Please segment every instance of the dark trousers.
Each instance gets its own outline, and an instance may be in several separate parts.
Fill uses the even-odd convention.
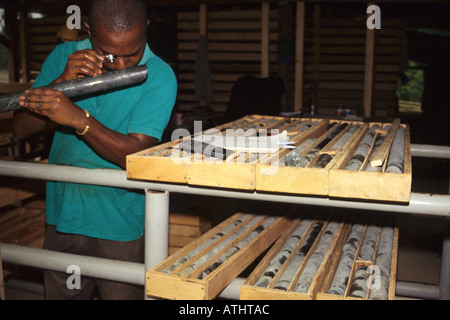
[[[83,276],[83,270],[79,269],[80,280],[79,282],[80,286],[68,285],[77,283],[73,279],[76,272],[69,268],[69,273],[49,271],[44,271],[45,293],[46,299],[53,300],[64,300],[68,299],[77,300],[86,300],[91,299],[97,295],[99,299],[106,300],[142,300],[145,295],[144,287],[141,286]],[[115,241],[93,238],[85,236],[73,234],[67,234],[56,231],[56,227],[52,225],[47,225],[46,237],[42,248],[46,249],[61,252],[125,261],[143,263],[144,261],[144,237],[134,241]]]

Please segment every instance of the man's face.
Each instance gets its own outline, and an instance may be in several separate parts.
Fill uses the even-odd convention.
[[[101,55],[113,54],[115,57],[114,62],[104,62],[104,68],[111,71],[114,70],[120,70],[137,65],[141,60],[144,53],[146,42],[146,31],[144,27],[137,27],[130,31],[126,31],[119,33],[108,32],[105,27],[100,25],[95,27],[95,32],[90,32],[90,36],[93,48],[96,51]]]

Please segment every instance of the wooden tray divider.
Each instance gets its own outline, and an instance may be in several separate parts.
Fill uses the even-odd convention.
[[[294,248],[289,256],[278,271],[270,283],[267,288],[280,291],[279,289],[275,289],[274,287],[277,283],[279,279],[283,274],[290,263],[295,256],[298,250],[304,242],[306,240],[303,236]],[[317,245],[317,241],[314,241],[313,245],[312,245],[299,268],[292,279],[291,283],[286,291],[290,291],[291,289],[292,283],[296,283],[298,279],[299,275],[299,271],[302,270],[305,264],[308,260],[310,255],[314,250]],[[320,231],[315,240],[319,239],[323,231],[326,227],[326,223],[321,220],[311,220],[311,221],[308,227],[305,231],[304,235],[308,234],[314,224],[319,221],[324,223]]]
[[[300,277],[302,272],[305,267],[311,256],[314,252],[324,232],[328,225],[328,221],[319,220],[324,223],[318,235],[313,244],[309,250],[302,263],[296,272],[291,282],[286,291],[288,292],[293,291],[297,282]]]
[[[384,123],[380,125],[382,128],[377,130],[376,129],[377,133],[375,136],[371,147],[367,156],[365,160],[365,163],[363,163],[364,167],[362,166],[361,165],[360,171],[364,171],[367,167],[371,161],[376,155],[377,153],[379,153],[374,150],[374,145],[376,140],[379,136],[380,135],[384,133],[385,137],[383,141],[387,139],[388,138],[387,134],[392,127],[393,126],[389,123]],[[385,159],[384,158],[383,163],[381,166],[381,172],[384,173],[386,168],[387,158],[389,156],[389,152],[388,152]],[[395,134],[394,134],[390,143],[388,143],[389,147],[391,145]],[[388,130],[385,128],[389,126]]]
[[[380,134],[381,134],[383,130],[379,129],[375,131],[375,134],[370,147],[366,156],[361,166],[358,171],[365,171],[366,168],[369,162],[370,155],[372,152],[374,148],[375,143],[379,135]],[[357,146],[356,147],[356,148],[350,152],[349,153],[345,160],[340,166],[337,167],[340,169],[345,169],[345,165],[347,165],[356,150]],[[381,123],[372,123],[368,130],[374,125],[379,125],[381,128],[385,125]],[[358,145],[362,140],[365,137],[363,136],[359,142],[358,141]],[[364,135],[367,133],[365,131]]]
[[[288,219],[282,214],[280,209],[286,206],[277,206],[259,205],[243,212],[234,215],[208,231],[199,238],[178,251],[156,266],[146,272],[147,294],[170,299],[213,299],[231,281],[237,276],[281,235],[289,225]],[[231,248],[237,245],[244,239],[248,240],[240,249],[233,253],[225,260],[218,261]],[[247,238],[251,233],[260,228],[257,227],[272,217],[271,223],[257,233],[255,237]],[[242,221],[237,225],[233,225],[246,214],[250,215],[247,219]],[[212,242],[210,239],[222,232],[225,232]]]
[[[254,228],[250,228],[249,230],[246,230],[245,234],[243,234],[235,241],[233,241],[233,244],[229,246],[225,249],[220,252],[220,256],[219,254],[213,258],[209,261],[210,264],[214,262],[225,252],[229,249],[229,248],[234,246],[247,237],[250,233],[254,231]],[[206,277],[202,280],[208,281],[211,277],[215,277],[218,274],[220,274],[220,270],[225,267],[225,264],[222,264],[216,269],[212,272]],[[232,264],[232,263],[237,252],[231,256],[227,261],[227,264]],[[265,223],[263,222],[269,218],[270,217],[265,217],[255,224],[255,227],[263,223]],[[257,237],[256,237],[250,241],[247,245],[250,246],[253,242],[257,241]],[[195,276],[196,279],[197,277],[200,272],[198,272]]]
[[[351,285],[353,281],[355,274],[356,269],[361,265],[365,265],[367,266],[373,263],[378,247],[380,235],[380,228],[378,228],[378,232],[377,241],[375,247],[374,253],[370,261],[366,260],[358,260],[359,255],[363,242],[367,228],[367,223],[364,228],[364,230],[361,236],[361,240],[355,253],[352,266],[346,288],[344,296],[344,298],[348,298],[357,299],[349,296],[351,288]],[[369,292],[366,292],[366,298],[368,293]]]
[[[343,130],[324,146],[305,168],[317,169],[322,170],[326,170],[330,167],[330,163],[334,163],[336,161],[338,153],[339,155],[343,151],[339,150],[332,149],[333,145],[348,131],[353,124],[352,122],[336,122],[336,124],[328,130],[326,134],[321,137],[320,142],[314,143],[314,148],[318,144],[324,140],[338,127],[344,123],[348,123],[347,127]],[[322,154],[328,154],[333,156],[333,159],[327,165],[325,168],[312,168],[316,165],[317,161]],[[359,132],[361,128],[359,128],[352,136],[343,147],[343,148],[353,141],[353,138],[357,132]],[[302,155],[306,155],[311,149],[308,149],[308,151],[305,149]]]
[[[242,228],[253,221],[255,217],[254,216],[247,219],[236,226],[209,246],[205,248],[194,256],[192,257],[177,268],[171,272],[171,274],[178,275],[185,269],[190,266],[193,262],[197,260],[213,249],[215,247],[219,245],[233,235],[237,230]],[[190,273],[183,276],[181,276],[185,278],[189,277],[193,277],[192,274],[198,269],[202,267],[200,265]],[[229,243],[226,247],[227,248],[231,247]],[[217,254],[210,258],[213,259]],[[209,261],[205,261],[206,264]]]
[[[400,119],[396,118],[393,122],[386,135],[376,154],[372,157],[370,161],[373,166],[381,166],[386,160],[389,154],[389,152],[391,145],[393,141],[399,125],[400,125]]]
[[[349,218],[344,212],[334,212],[332,215],[327,217],[319,215],[316,219],[309,217],[311,220],[303,235],[296,244],[289,256],[283,263],[266,288],[258,287],[254,285],[267,268],[270,263],[281,250],[286,242],[300,223],[305,217],[301,217],[291,220],[290,228],[278,240],[271,249],[261,261],[241,288],[241,299],[286,299],[307,300],[314,299],[317,292],[320,288],[325,278],[325,274],[327,267],[333,259],[336,247],[341,245],[345,240],[345,236],[349,231],[349,226],[347,222]],[[321,263],[316,271],[315,276],[310,285],[306,293],[297,292],[293,291],[301,275],[309,260],[314,253],[328,225],[334,217],[339,224],[327,250],[324,255]],[[313,225],[319,221],[324,223],[313,244],[306,255],[286,290],[275,289],[274,287],[301,246],[307,238],[306,236],[310,231]]]
[[[245,252],[240,251],[235,254],[225,263],[221,265],[204,279],[210,283],[215,283],[220,285],[218,286],[223,288],[230,282],[221,274],[229,274],[229,277],[236,278],[241,272],[240,267],[238,267],[239,264],[244,265],[248,265],[256,258],[255,253],[262,253],[267,246],[267,243],[272,244],[287,227],[289,222],[285,217],[279,217],[274,223],[261,233],[261,237],[256,237],[247,244],[248,247],[253,248],[251,254],[245,254]],[[223,290],[213,289],[215,294],[217,294]],[[274,235],[278,234],[278,236]]]
[[[375,260],[377,255],[380,241],[381,231],[385,221],[380,217],[376,220],[371,220],[368,216],[365,220],[360,222],[365,224],[358,247],[355,254],[344,294],[343,296],[327,293],[330,287],[342,255],[343,246],[347,240],[348,236],[351,232],[352,224],[349,223],[347,231],[341,242],[338,255],[336,253],[336,258],[327,266],[330,271],[324,279],[321,290],[318,294],[318,299],[345,300],[369,300],[370,290],[368,287],[364,298],[354,297],[350,296],[351,285],[355,276],[355,273],[358,267],[363,265],[368,267],[375,264]],[[374,253],[370,260],[362,260],[358,259],[360,253],[367,229],[370,224],[374,225],[378,227],[378,233]],[[393,246],[390,277],[388,293],[388,299],[391,300],[395,298],[395,286],[396,270],[398,246],[398,227],[394,220],[393,228],[394,228]]]
[[[293,232],[297,227],[300,223],[302,219],[295,219],[290,222],[288,230],[281,235],[279,239],[271,248],[247,279],[247,280],[250,285],[254,285],[258,279],[260,275],[262,275],[272,260],[272,259],[282,248],[284,244],[289,238]],[[274,280],[272,280],[268,287],[270,287]],[[285,261],[283,265],[287,262]],[[277,274],[281,271],[279,270]]]
[[[183,250],[179,250],[162,262],[153,268],[157,271],[161,271],[167,268],[180,259],[191,252],[204,242],[204,240],[199,238],[184,247]],[[211,229],[201,236],[207,239],[211,238],[231,224],[243,217],[245,213],[237,213],[232,216]],[[174,273],[175,270],[170,273]]]
[[[366,134],[370,129],[370,124],[366,123],[362,123],[360,128],[354,133],[353,138],[348,141],[344,146],[341,152],[337,151],[343,156],[337,157],[333,157],[336,159],[332,166],[326,166],[331,167],[341,168],[346,165],[351,158]],[[373,145],[374,140],[371,144]],[[326,153],[328,152],[323,152]]]
[[[340,224],[326,253],[323,259],[309,288],[307,294],[315,299],[316,295],[320,288],[324,280],[323,274],[328,270],[328,266],[329,262],[334,254],[335,248],[341,246],[344,240],[345,240],[342,235],[346,233],[349,227],[347,222],[346,224],[345,218]]]
[[[345,155],[354,148],[356,149],[359,143],[359,139],[363,136],[369,126],[370,125],[366,123],[362,123],[360,127],[354,132],[350,138],[344,145],[341,150],[331,149],[334,140],[328,149],[327,149],[322,153],[326,153],[332,155],[333,157],[324,169],[328,170],[333,167],[336,163],[340,161],[343,155]],[[347,129],[343,134],[349,129],[351,125],[346,128]]]
[[[395,293],[396,283],[395,279],[397,278],[397,270],[398,256],[399,234],[399,229],[396,221],[394,228],[392,258],[390,270],[390,277],[388,293],[388,299],[390,300],[394,300],[395,298]]]
[[[385,172],[387,161],[383,161],[380,167],[381,171],[365,171],[373,158],[376,151],[374,147],[376,141],[380,134],[387,132],[392,128],[392,124],[388,123],[370,123],[368,130],[375,125],[380,125],[381,128],[376,130],[372,143],[364,160],[361,166],[358,170],[345,170],[346,166],[352,157],[367,131],[361,134],[352,146],[346,151],[345,155],[330,168],[329,185],[329,196],[333,197],[369,199],[402,202],[408,202],[410,197],[412,173],[411,164],[410,139],[409,125],[401,124],[396,128],[403,127],[405,131],[404,158],[404,173],[395,173]],[[390,126],[389,130],[385,130],[387,126]],[[388,139],[387,135],[384,139]]]
[[[335,252],[335,254],[334,258],[330,261],[329,266],[330,272],[328,272],[326,276],[324,278],[324,287],[327,288],[330,286],[333,279],[342,254],[342,246],[338,247],[339,252]],[[352,221],[349,221],[347,225],[349,225],[348,226],[342,234],[342,244],[344,244],[348,237],[351,231],[352,225]],[[365,230],[364,228],[363,235]],[[354,216],[353,219],[351,220],[354,220]]]
[[[246,224],[251,224],[249,228],[242,233],[236,238],[231,242],[221,249],[201,265],[199,266],[190,274],[187,277],[196,279],[200,273],[204,271],[204,267],[206,267],[215,261],[224,253],[230,248],[235,246],[244,239],[252,232],[253,232],[256,227],[264,222],[268,217],[259,217],[256,215]],[[206,280],[207,278],[203,279]],[[241,226],[244,227],[244,225]]]
[[[288,131],[288,141],[294,141],[294,146],[296,147],[302,143],[309,138],[314,138],[316,139],[323,134],[327,125],[328,121],[322,121],[315,124],[305,131],[296,133],[294,136],[290,136]],[[260,164],[264,164],[273,163],[274,158],[280,159],[288,154],[293,149],[279,149],[278,154],[270,155],[261,158]],[[311,122],[314,121],[304,121],[299,127],[300,130]]]

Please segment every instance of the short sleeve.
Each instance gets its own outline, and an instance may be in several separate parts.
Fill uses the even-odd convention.
[[[171,67],[163,62],[158,57],[154,57],[152,62],[148,63],[149,74],[144,88],[141,97],[133,109],[131,115],[128,125],[128,133],[139,133],[151,136],[161,140],[162,135],[169,121],[176,98],[177,90],[177,82],[175,76]]]

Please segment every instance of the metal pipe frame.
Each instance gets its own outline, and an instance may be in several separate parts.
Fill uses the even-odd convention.
[[[68,254],[41,249],[29,248],[1,243],[2,256],[5,262],[49,270],[66,272],[68,265],[78,265],[83,275],[141,285],[145,285],[145,271],[165,259],[168,255],[169,198],[170,192],[265,201],[349,208],[413,214],[450,217],[450,195],[437,195],[412,193],[409,204],[375,203],[360,201],[337,200],[326,198],[281,195],[252,192],[222,190],[139,181],[128,179],[124,170],[104,169],[89,169],[57,165],[0,160],[0,175],[43,180],[69,182],[145,190],[145,260],[144,264],[126,262]],[[403,282],[398,282],[397,291],[400,295],[436,299],[449,299],[450,283],[450,241],[447,237],[444,241],[442,259],[440,288],[426,286],[426,291],[423,285]],[[412,156],[450,159],[450,147],[444,147],[420,145],[411,145]],[[239,289],[245,279],[237,278],[222,292],[221,297],[239,299]]]
[[[3,258],[5,262],[53,271],[66,272],[69,266],[75,265],[79,267],[82,275],[102,279],[113,279],[117,281],[122,282],[140,285],[144,285],[144,279],[145,269],[144,264],[107,259],[57,252],[49,250],[33,248],[3,243],[1,243],[1,247]]]
[[[136,189],[210,196],[274,202],[323,206],[392,212],[440,216],[450,216],[450,196],[418,193],[412,193],[408,204],[387,203],[351,200],[341,200],[322,197],[309,197],[298,195],[289,195],[253,192],[222,190],[198,187],[132,180],[128,179],[124,170],[108,169],[90,169],[48,164],[10,161],[0,160],[0,175],[43,180],[68,182]]]
[[[411,152],[412,156],[417,157],[438,158],[446,159],[450,159],[450,146],[439,146],[435,145],[417,144],[412,144],[411,147]]]

